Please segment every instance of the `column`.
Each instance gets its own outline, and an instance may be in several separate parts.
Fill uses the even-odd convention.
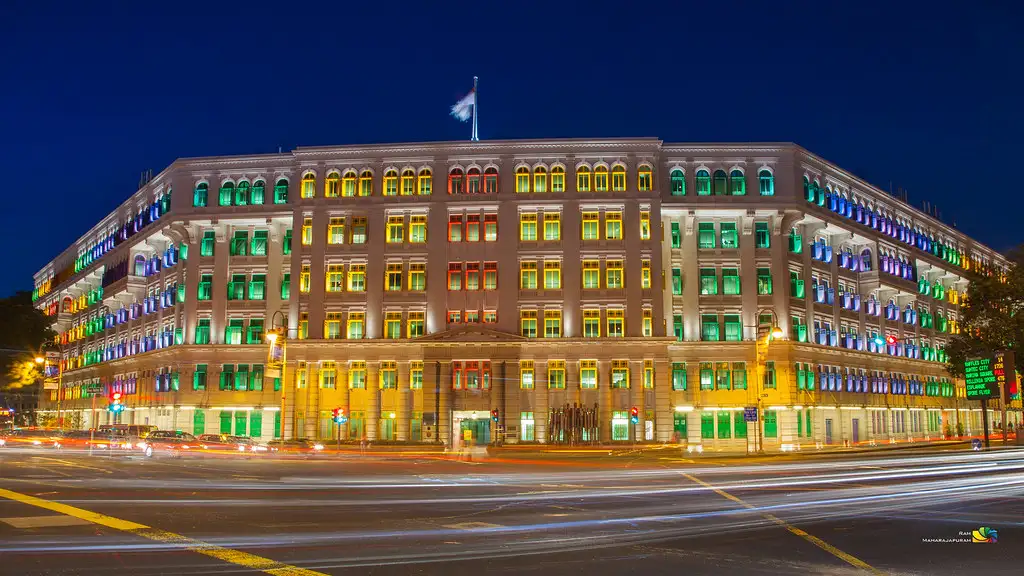
[[[336,386],[338,391],[339,407],[344,409],[346,417],[351,418],[350,393],[348,378],[348,366],[347,362],[336,362]],[[341,425],[341,439],[349,439],[349,428],[347,423]]]
[[[451,444],[451,398],[452,394],[451,387],[451,366],[450,361],[440,361],[436,363],[434,368],[435,372],[436,389],[439,396],[439,412],[437,415],[437,425],[438,437],[444,444],[450,448]]]
[[[398,387],[397,424],[397,433],[396,437],[398,441],[409,441],[411,411],[412,405],[412,396],[410,388],[410,365],[408,361],[400,361],[397,365]]]
[[[549,394],[549,386],[547,378],[547,362],[535,362],[534,421],[535,442],[543,443],[547,443],[547,435],[548,413],[550,401]],[[543,378],[541,378],[541,370],[543,370]]]
[[[227,322],[226,308],[227,310],[226,282],[230,280],[229,265],[230,247],[228,226],[221,224],[215,227],[216,240],[214,251],[214,265],[213,278],[220,280],[214,282],[211,290],[212,302],[211,335],[211,344],[223,344]],[[143,325],[145,321],[141,318],[136,320],[134,327]]]
[[[643,441],[644,437],[645,419],[646,419],[644,401],[643,376],[644,363],[643,360],[630,360],[629,365],[630,369],[629,378],[631,405],[637,407],[639,412],[639,422],[635,425],[631,425],[632,429],[633,439],[638,442]]]
[[[671,365],[667,360],[655,360],[654,373],[655,399],[655,417],[656,421],[655,428],[656,439],[660,442],[670,442],[674,429],[674,419],[675,409],[671,401]]]
[[[599,429],[599,442],[611,442],[611,413],[612,409],[611,390],[611,383],[610,362],[607,360],[598,360],[598,407]]]
[[[366,389],[368,402],[368,406],[366,420],[366,436],[371,441],[378,440],[378,428],[380,416],[380,396],[379,373],[379,362],[375,361],[366,361]]]

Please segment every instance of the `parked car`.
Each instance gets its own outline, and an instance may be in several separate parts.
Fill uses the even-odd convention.
[[[142,450],[147,457],[159,455],[181,456],[188,453],[201,450],[200,443],[196,437],[189,433],[181,431],[172,431],[156,430],[148,433],[145,438],[136,443],[136,448]]]
[[[294,454],[310,456],[318,454],[324,449],[323,445],[312,440],[306,439],[286,440],[276,439],[267,443],[268,452],[284,455]]]

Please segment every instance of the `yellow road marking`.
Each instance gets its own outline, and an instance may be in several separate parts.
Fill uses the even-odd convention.
[[[112,472],[106,469],[76,463],[61,459],[46,457],[33,457],[37,460],[40,460],[59,463],[64,466],[74,468],[78,468],[99,471],[104,473],[111,474]]]
[[[174,533],[150,527],[146,525],[31,496],[0,488],[0,497],[56,512],[159,542],[179,545],[190,551],[247,568],[278,576],[327,576],[323,573],[298,567],[241,551],[221,547]]]
[[[772,514],[762,513],[763,517],[784,528],[791,533],[802,538],[836,557],[857,568],[880,575],[885,573],[861,560],[794,526]],[[748,509],[756,509],[756,507],[690,474],[680,472],[683,476],[692,481],[711,490],[717,494]]]

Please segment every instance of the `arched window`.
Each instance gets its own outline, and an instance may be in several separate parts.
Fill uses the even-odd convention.
[[[463,170],[456,168],[449,173],[448,184],[448,194],[463,194]]]
[[[383,179],[383,196],[396,196],[398,193],[398,176],[396,171],[392,169],[388,169],[384,174]]]
[[[325,198],[336,198],[340,196],[340,192],[341,180],[340,175],[336,172],[330,172],[325,179]]]
[[[361,197],[367,197],[372,195],[373,185],[373,176],[371,170],[363,170],[360,175],[359,182],[358,195]]]
[[[195,187],[194,192],[193,207],[206,207],[208,204],[208,184],[205,182],[200,182]]]
[[[814,194],[813,190],[810,185],[810,182],[807,176],[803,176],[803,187],[805,199],[809,202],[814,202]]]
[[[348,170],[342,175],[341,194],[344,197],[354,197],[356,194],[356,172],[353,170]]]
[[[265,190],[266,186],[264,180],[258,179],[253,183],[250,199],[250,204],[255,205],[263,205],[265,202]]]
[[[774,196],[774,177],[772,173],[765,169],[759,171],[759,187],[760,195],[765,196]]]
[[[745,174],[740,170],[733,170],[730,174],[730,189],[732,195],[746,195]]]
[[[589,192],[591,189],[591,172],[589,167],[584,165],[579,167],[576,172],[577,178],[577,192]]]
[[[418,195],[430,195],[432,192],[432,171],[428,168],[424,168],[419,171],[418,178]]]
[[[516,193],[525,193],[529,192],[529,185],[530,175],[529,170],[526,166],[521,166],[516,169]]]
[[[61,311],[64,312],[69,312],[67,313],[73,312],[74,301],[69,297],[65,297],[62,301],[62,307]]]
[[[288,201],[288,180],[281,178],[276,182],[274,189],[274,204],[286,204]]]
[[[652,178],[652,171],[650,166],[646,165],[641,165],[637,171],[637,188],[641,191],[649,191],[653,189]]]
[[[410,169],[407,169],[402,172],[400,194],[405,196],[414,194],[414,185],[415,175],[414,171]]]
[[[860,272],[868,271],[872,270],[872,258],[871,249],[865,248],[861,254],[861,263]]]
[[[466,183],[466,192],[469,194],[481,194],[481,176],[479,168],[474,167],[467,170]]]
[[[543,193],[548,192],[547,181],[547,174],[546,170],[543,166],[539,166],[534,169],[534,186],[533,188],[534,192]]]
[[[696,174],[696,191],[698,196],[705,196],[711,194],[711,179],[707,170],[701,169]]]
[[[234,192],[234,183],[229,180],[222,183],[219,193],[219,206],[230,206]]]
[[[134,276],[139,276],[141,277],[146,275],[146,259],[144,255],[140,254],[134,258],[133,273]]]
[[[612,168],[612,179],[611,186],[613,191],[626,191],[626,172],[624,166],[618,165]]]
[[[725,195],[727,192],[727,178],[726,173],[722,170],[715,170],[712,185],[712,191],[713,195]]]
[[[484,177],[484,194],[498,194],[498,172],[496,168],[492,167],[485,168]]]
[[[551,192],[565,192],[565,168],[557,165],[552,167],[551,172]]]
[[[670,174],[670,192],[672,196],[685,196],[686,190],[686,186],[685,175],[683,171],[679,169],[673,169]]]
[[[813,184],[813,188],[815,196],[816,203],[820,206],[825,206],[825,191],[821,188],[820,183],[816,180]]]
[[[307,173],[303,175],[301,183],[301,198],[315,198],[315,175],[312,173]]]
[[[249,199],[250,185],[248,181],[242,180],[238,184],[235,190],[234,199],[234,204],[239,206],[248,204]]]
[[[608,168],[604,166],[597,166],[594,171],[594,190],[599,192],[608,191]]]

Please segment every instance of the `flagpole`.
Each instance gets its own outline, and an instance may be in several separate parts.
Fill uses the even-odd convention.
[[[477,89],[478,81],[478,77],[474,75],[474,84],[473,88],[474,94],[474,100],[472,112],[473,116],[472,121],[472,134],[471,141],[479,141],[477,119],[477,112],[479,100],[479,94]]]

